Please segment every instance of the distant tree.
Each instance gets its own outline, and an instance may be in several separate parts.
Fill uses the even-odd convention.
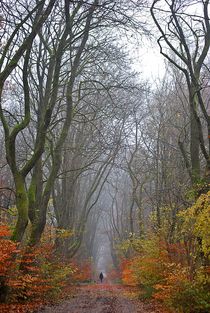
[[[201,151],[206,163],[206,168],[204,176],[205,181],[209,183],[210,179],[210,159],[209,155],[210,137],[210,117],[204,99],[204,94],[203,90],[205,83],[203,79],[203,75],[210,45],[209,1],[193,1],[193,3],[186,1],[178,2],[174,0],[168,1],[155,0],[152,4],[151,9],[151,14],[157,28],[161,35],[158,40],[161,54],[180,71],[184,73],[187,84],[190,115],[191,134],[190,145],[190,154],[191,176],[193,184],[201,179],[200,166],[200,162],[199,151]],[[202,117],[205,121],[205,126],[202,125]],[[192,12],[192,3],[194,9]]]

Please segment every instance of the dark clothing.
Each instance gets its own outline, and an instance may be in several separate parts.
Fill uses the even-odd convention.
[[[102,284],[102,282],[104,277],[102,271],[99,276],[99,277],[101,281]]]

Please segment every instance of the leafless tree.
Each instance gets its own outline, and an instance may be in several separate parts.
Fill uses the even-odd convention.
[[[151,10],[151,14],[156,26],[160,33],[158,40],[161,54],[180,71],[184,73],[187,84],[190,118],[191,131],[190,148],[190,165],[192,182],[195,182],[201,178],[200,169],[199,149],[201,149],[202,154],[206,162],[205,179],[208,184],[209,181],[210,166],[209,157],[209,143],[210,119],[206,104],[204,100],[203,91],[205,84],[203,80],[203,73],[210,45],[209,38],[210,34],[209,13],[209,1],[193,1],[194,13],[188,9],[192,8],[190,1],[177,2],[173,0],[169,1],[162,1],[156,0],[152,2]],[[203,127],[201,120],[201,115],[205,121],[205,127]],[[186,155],[182,146],[182,150],[186,160]]]

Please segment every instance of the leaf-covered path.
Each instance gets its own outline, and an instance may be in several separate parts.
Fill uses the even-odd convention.
[[[156,305],[152,303],[146,303],[130,299],[127,289],[121,286],[113,285],[97,284],[99,285],[91,285],[80,287],[75,295],[72,299],[67,300],[62,303],[58,305],[50,306],[43,308],[36,313],[165,313],[162,309]]]

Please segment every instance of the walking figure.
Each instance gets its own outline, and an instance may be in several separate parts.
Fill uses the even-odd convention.
[[[102,283],[104,277],[102,271],[99,276],[101,283]]]

